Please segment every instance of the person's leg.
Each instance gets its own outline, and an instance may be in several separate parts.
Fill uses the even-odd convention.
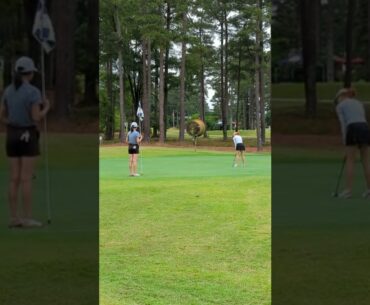
[[[351,192],[352,192],[353,180],[354,170],[354,166],[356,155],[357,147],[355,146],[346,146],[346,150],[345,148],[346,154],[346,191]]]
[[[130,175],[133,175],[133,154],[129,154],[129,167]]]
[[[361,146],[360,150],[361,158],[362,163],[365,177],[367,186],[367,189],[370,190],[370,167],[369,162],[368,147],[366,146]]]
[[[23,202],[23,206],[24,218],[27,219],[32,219],[32,178],[37,158],[38,157],[22,157],[21,160],[21,177],[20,175],[21,182]]]
[[[133,173],[134,175],[137,174],[137,166],[138,154],[133,154]]]
[[[245,160],[244,155],[244,151],[239,152],[241,153],[241,160],[242,158],[243,168],[245,165]]]
[[[11,223],[15,223],[20,222],[19,216],[18,213],[18,192],[20,184],[20,175],[21,163],[21,159],[16,157],[11,157],[9,158],[10,170],[10,177],[8,193],[9,208],[10,210]]]

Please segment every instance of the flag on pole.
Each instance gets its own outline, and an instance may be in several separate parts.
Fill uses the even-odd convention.
[[[49,53],[55,46],[55,35],[51,20],[47,13],[47,9],[45,4],[45,0],[39,0],[34,22],[32,33],[35,38],[42,46],[45,52]]]
[[[139,105],[137,111],[137,116],[141,122],[142,120],[143,122],[144,117],[144,113],[142,107],[141,109],[141,104],[139,101]]]

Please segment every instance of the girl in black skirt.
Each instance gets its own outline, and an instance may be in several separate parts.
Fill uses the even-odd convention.
[[[354,170],[354,166],[357,150],[359,148],[367,186],[366,190],[363,194],[364,199],[370,197],[370,171],[368,151],[368,146],[370,143],[370,132],[365,113],[363,104],[355,98],[355,91],[351,88],[344,88],[339,90],[335,98],[336,110],[341,125],[343,140],[345,146],[346,158],[346,187],[344,191],[339,194],[339,197],[344,198],[351,198],[352,192]]]
[[[238,165],[238,160],[239,162],[241,161],[243,165],[244,168],[245,164],[245,161],[244,156],[245,146],[243,142],[243,140],[238,131],[235,131],[233,137],[233,141],[235,146],[236,154],[234,162],[234,167],[237,167]]]
[[[10,181],[8,193],[10,216],[9,227],[41,227],[42,223],[32,218],[32,178],[37,157],[40,155],[39,144],[39,132],[35,124],[45,117],[49,109],[49,102],[46,100],[42,103],[42,98],[39,89],[30,84],[37,70],[31,58],[26,57],[22,57],[17,60],[15,68],[15,75],[13,83],[5,89],[0,105],[0,121],[7,125],[6,140],[6,152],[10,166]],[[18,191],[21,190],[23,202],[23,212],[20,216],[18,209]],[[41,104],[43,104],[43,109],[41,110]]]

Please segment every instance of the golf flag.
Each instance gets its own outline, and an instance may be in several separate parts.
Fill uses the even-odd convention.
[[[35,38],[42,46],[44,50],[48,53],[54,48],[55,44],[55,35],[53,27],[50,19],[48,15],[47,10],[45,3],[45,0],[39,0],[34,22],[32,33]]]
[[[142,120],[143,122],[144,117],[144,113],[142,107],[141,109],[141,104],[139,101],[139,105],[137,111],[137,116],[141,122]]]

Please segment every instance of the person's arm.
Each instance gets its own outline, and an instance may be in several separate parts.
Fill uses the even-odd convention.
[[[137,139],[138,144],[139,144],[143,141],[144,137],[141,133],[140,133]]]
[[[39,122],[40,121],[45,117],[48,112],[50,108],[50,104],[48,99],[45,99],[43,103],[40,102],[32,104],[32,108],[31,113],[32,118],[35,122]],[[43,105],[43,108],[41,109],[40,105]]]
[[[5,100],[3,100],[0,104],[0,119],[1,123],[6,124],[8,124],[9,123],[8,118],[7,109],[5,104]]]
[[[338,106],[336,108],[337,115],[341,126],[342,135],[343,139],[343,143],[345,143],[346,135],[346,126],[345,117],[343,111],[340,106],[340,104],[338,104]]]

